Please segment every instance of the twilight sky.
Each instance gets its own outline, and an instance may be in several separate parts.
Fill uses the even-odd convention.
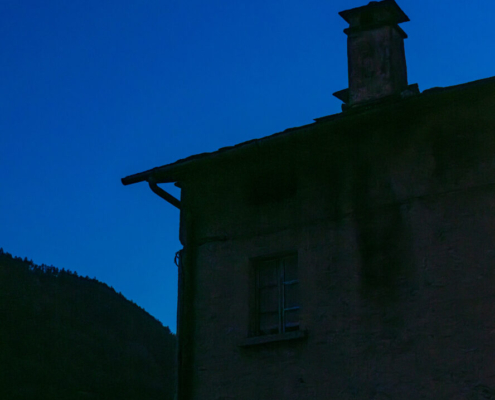
[[[187,1],[173,0],[74,0],[68,1],[0,0],[0,57],[0,247],[14,255],[93,277],[114,287],[175,331],[176,320],[177,270],[172,259],[181,246],[178,240],[179,211],[154,194],[145,183],[123,187],[120,178],[192,155],[275,133],[287,128],[311,123],[312,119],[340,112],[340,102],[331,93],[347,87],[346,37],[342,31],[347,25],[337,12],[366,4],[369,0],[248,0]],[[409,37],[406,41],[409,83],[418,83],[421,91],[436,86],[450,86],[495,75],[495,53],[493,25],[494,0],[459,1],[435,0],[397,0],[412,21],[401,25]],[[178,188],[169,188],[178,197]]]

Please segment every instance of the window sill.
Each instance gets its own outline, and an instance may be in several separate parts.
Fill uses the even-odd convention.
[[[287,332],[287,333],[271,335],[251,337],[244,340],[239,346],[242,347],[249,347],[268,343],[277,342],[300,339],[307,337],[307,330],[298,330],[300,331]]]

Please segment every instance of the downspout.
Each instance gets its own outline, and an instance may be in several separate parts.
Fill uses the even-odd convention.
[[[183,322],[184,290],[184,270],[183,265],[184,249],[177,251],[174,261],[178,268],[178,292],[177,301],[176,338],[177,342],[176,347],[176,365],[175,388],[175,395],[174,400],[185,399],[182,381],[184,380],[183,363],[183,343],[182,345],[183,337]]]
[[[163,199],[172,205],[180,210],[181,208],[181,201],[176,198],[158,186],[155,179],[153,177],[149,177],[147,180],[149,184],[150,189],[156,194]]]
[[[194,228],[193,219],[190,210],[181,210],[181,227],[180,240],[183,245],[183,249],[180,255],[180,292],[178,298],[178,319],[177,323],[178,341],[178,368],[177,391],[177,400],[191,400],[193,396],[192,378],[193,372],[192,368],[193,362],[193,357],[192,350],[193,346],[194,312],[194,266],[196,258],[196,245],[193,233]]]
[[[184,249],[177,251],[174,261],[178,268],[178,287],[177,310],[177,325],[176,329],[177,345],[177,351],[176,355],[177,365],[177,374],[175,384],[175,399],[180,400],[189,398],[184,385],[185,376],[184,371],[184,353],[183,349],[184,324],[184,290],[185,290],[183,261],[184,257]],[[156,179],[150,176],[147,181],[151,190],[160,197],[181,211],[181,201],[176,198],[157,185]],[[185,249],[186,247],[182,239],[181,241]]]

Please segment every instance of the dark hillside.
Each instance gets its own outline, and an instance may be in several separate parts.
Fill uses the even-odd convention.
[[[174,395],[175,369],[175,336],[156,319],[106,285],[94,279],[80,277],[73,273],[51,267],[36,265],[26,259],[16,258],[0,250],[0,399],[172,399]]]

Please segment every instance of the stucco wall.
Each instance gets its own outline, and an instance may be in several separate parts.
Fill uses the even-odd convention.
[[[494,287],[495,237],[495,118],[491,93],[468,96],[444,95],[358,115],[343,122],[323,122],[277,140],[252,154],[225,160],[184,184],[186,209],[192,222],[189,233],[196,253],[189,267],[195,270],[190,292],[194,314],[189,351],[192,363],[188,380],[194,399],[434,399],[474,399],[495,390],[495,291]],[[241,346],[250,333],[250,301],[253,289],[252,258],[294,250],[298,255],[303,329],[309,334],[303,339],[245,347]],[[276,181],[282,194],[274,197],[272,187]]]

